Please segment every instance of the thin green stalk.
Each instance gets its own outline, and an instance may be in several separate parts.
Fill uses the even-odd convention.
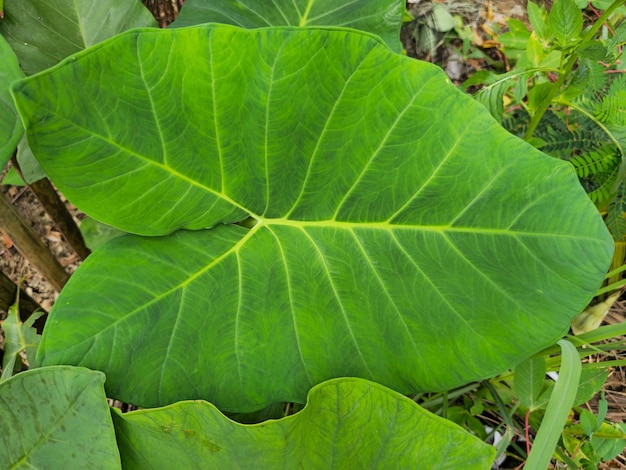
[[[514,431],[516,427],[512,417],[517,407],[517,406],[512,409],[510,414],[502,399],[493,386],[490,381],[485,381],[484,384],[491,394],[497,406],[499,413],[503,420],[506,427],[506,429],[502,437],[502,440],[497,447],[496,459],[503,454],[511,443],[514,435]]]
[[[626,322],[622,322],[614,325],[606,325],[596,329],[577,336],[568,336],[567,339],[579,346],[586,345],[601,341],[626,335]],[[533,356],[534,357],[549,356],[558,353],[560,348],[557,344],[556,344],[541,351]]]
[[[606,274],[605,279],[608,279],[617,275],[624,271],[626,271],[626,264],[623,265],[613,270]]]
[[[528,141],[532,138],[539,123],[557,95],[576,62],[578,57],[574,50],[571,55],[565,66],[560,72],[557,80],[548,94],[538,107],[536,111],[531,118],[528,127],[524,136],[524,140]],[[614,11],[626,2],[626,0],[615,0],[602,14],[596,21],[578,44],[583,44],[592,39],[598,30],[608,19]]]
[[[568,415],[576,397],[582,366],[576,349],[573,344],[566,340],[561,340],[558,342],[562,352],[562,361],[559,376],[552,393],[543,419],[535,437],[532,448],[525,465],[529,469],[540,469],[547,468],[567,420]]]
[[[619,141],[617,139],[606,126],[593,115],[583,108],[567,100],[559,99],[554,101],[561,104],[562,104],[582,114],[590,120],[595,124],[602,129],[602,130],[617,147],[620,151],[623,157],[624,153],[621,146]]]
[[[626,279],[624,279],[606,286],[602,288],[598,291],[597,295],[599,295],[610,292],[615,291],[622,288],[626,285]]]
[[[438,394],[434,397],[424,401],[420,403],[419,400],[424,394],[419,394],[412,398],[415,402],[419,404],[422,408],[431,409],[437,406],[441,406],[443,403],[443,392]],[[472,383],[461,388],[445,392],[448,400],[453,400],[465,394],[476,390],[477,386],[477,383]]]

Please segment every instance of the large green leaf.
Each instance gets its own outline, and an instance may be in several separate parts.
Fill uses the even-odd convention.
[[[77,52],[133,27],[146,26],[156,26],[156,22],[149,11],[137,0],[112,0],[104,1],[82,0],[5,0],[4,10],[5,16],[0,23],[0,34],[6,38],[18,56],[23,71],[28,75],[41,71],[56,64],[61,60]]]
[[[176,20],[171,27],[180,27],[212,22],[228,24],[250,29],[272,26],[339,26],[352,28],[376,34],[382,38],[395,52],[401,52],[400,31],[405,4],[403,0],[373,0],[365,1],[343,0],[229,0],[217,2],[213,0],[186,0]],[[313,54],[316,50],[309,50],[304,54]]]
[[[0,469],[39,469],[60,468],[77,469],[84,468],[109,470],[121,467],[112,421],[103,388],[104,374],[80,368],[57,366],[23,372],[0,384]]]
[[[344,375],[369,378],[402,392],[445,389],[500,372],[552,343],[566,332],[572,318],[592,298],[610,262],[613,244],[599,215],[580,186],[569,164],[546,156],[502,129],[481,105],[455,89],[437,67],[394,54],[375,37],[347,30],[285,28],[244,30],[229,26],[201,26],[188,29],[131,31],[98,46],[52,70],[15,84],[14,91],[35,156],[66,196],[95,219],[143,235],[165,235],[179,229],[215,228],[154,238],[128,236],[114,240],[88,258],[66,286],[49,317],[38,355],[41,364],[75,363],[105,371],[110,395],[146,407],[191,398],[207,399],[226,411],[248,411],[279,401],[304,401],[308,388],[327,379]],[[218,224],[240,221],[250,215],[256,223],[253,228]]]
[[[9,89],[11,82],[24,76],[20,68],[16,57],[9,45],[4,38],[0,36],[0,72],[0,168],[4,167],[14,151],[23,133],[23,128],[12,98]]]
[[[212,405],[206,402],[182,402],[160,409],[144,410],[123,414],[114,409],[113,418],[124,469],[161,469],[184,468],[221,469],[228,468],[310,468],[325,469],[360,468],[365,469],[388,468],[390,464],[395,468],[470,469],[490,469],[496,450],[454,424],[426,411],[407,398],[377,384],[360,379],[348,378],[328,381],[311,389],[307,406],[300,412],[292,416],[251,426],[233,422],[224,416]]]

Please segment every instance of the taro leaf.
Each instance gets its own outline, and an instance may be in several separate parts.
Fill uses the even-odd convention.
[[[150,13],[139,0],[113,0],[103,1],[81,0],[5,0],[5,17],[0,23],[0,34],[6,38],[17,55],[23,71],[28,75],[41,71],[56,64],[61,60],[77,52],[133,27],[146,26],[156,26],[156,22]]]
[[[24,180],[28,185],[46,177],[45,173],[34,156],[30,148],[25,134],[18,144],[17,159]]]
[[[27,468],[110,469],[120,468],[120,460],[109,410],[103,388],[104,374],[86,369],[63,366],[56,366],[23,372],[0,384],[0,435],[2,439],[2,450],[0,454],[0,468],[7,469]]]
[[[375,383],[361,379],[345,378],[324,382],[311,390],[307,406],[300,412],[290,417],[251,426],[236,423],[223,416],[212,404],[205,402],[182,402],[159,409],[145,410],[122,414],[114,409],[113,417],[124,469],[219,468],[368,468],[387,468],[390,464],[395,468],[488,469],[493,461],[495,449],[456,425],[426,411],[407,398]]]
[[[404,393],[445,389],[501,372],[551,344],[566,332],[573,316],[593,297],[610,262],[614,243],[568,163],[547,156],[503,130],[482,106],[453,87],[439,68],[395,54],[373,36],[349,30],[287,28],[244,30],[229,26],[206,25],[184,29],[131,31],[98,46],[51,70],[13,85],[34,154],[63,193],[92,217],[127,231],[148,235],[165,235],[177,229],[215,228],[155,238],[127,236],[112,241],[90,256],[70,280],[50,314],[38,353],[42,364],[72,363],[106,371],[108,394],[137,405],[150,406],[193,398],[207,399],[227,411],[253,411],[279,401],[303,402],[310,387],[335,376],[356,376],[371,379]],[[218,224],[241,221],[250,215],[256,223],[252,228]]]
[[[101,246],[108,241],[115,238],[125,235],[126,233],[116,228],[102,223],[90,218],[86,218],[80,222],[80,231],[85,241],[85,244],[92,250],[94,250]]]
[[[4,167],[10,158],[16,147],[23,133],[23,128],[12,98],[9,90],[9,86],[12,81],[22,78],[24,75],[21,71],[16,57],[9,45],[4,38],[0,36],[0,77],[0,169]]]
[[[399,39],[405,2],[400,0],[375,0],[365,1],[343,0],[227,0],[217,2],[213,0],[186,0],[176,20],[170,27],[180,27],[212,22],[228,24],[250,29],[272,26],[335,26],[348,27],[379,35],[396,53],[402,51],[402,45]],[[303,50],[306,56],[316,53],[315,49]]]

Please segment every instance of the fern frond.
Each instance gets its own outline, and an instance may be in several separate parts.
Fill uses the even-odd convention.
[[[530,73],[526,71],[513,71],[505,74],[497,75],[493,74],[486,80],[484,85],[478,92],[474,94],[474,98],[489,110],[492,115],[498,122],[502,122],[503,118],[504,108],[503,98],[505,93],[514,86],[517,80],[526,80]]]
[[[623,177],[620,172],[621,162],[621,151],[614,145],[606,145],[597,150],[574,157],[570,160],[586,191],[593,202],[597,204],[606,204],[615,198],[615,193],[616,187],[620,182]]]
[[[621,159],[613,146],[605,146],[591,152],[571,158],[571,162],[574,167],[579,178],[586,178],[590,176],[599,176],[603,174],[610,173],[613,168],[617,166],[618,168]]]
[[[626,80],[621,79],[613,81],[606,96],[604,96],[601,102],[596,105],[595,113],[597,117],[601,122],[622,126],[626,125]]]
[[[546,143],[541,150],[560,159],[570,160],[573,156],[585,154],[594,151],[611,142],[602,130],[590,120],[585,117],[578,114],[560,115],[553,112],[547,112],[544,116],[541,127],[537,129],[536,136],[540,138]]]
[[[626,240],[626,183],[623,182],[620,186],[616,198],[608,205],[607,214],[605,220],[607,226],[616,241],[622,241]]]
[[[602,94],[609,82],[609,78],[605,72],[606,68],[597,62],[586,59],[586,60],[581,61],[579,68],[584,68],[585,72],[585,77],[586,91],[583,95],[583,97],[588,97],[592,99],[597,98],[598,94]]]
[[[622,23],[616,30],[614,35],[608,43],[608,50],[611,55],[616,59],[621,55],[621,51],[619,50],[619,46],[626,44],[626,23]]]

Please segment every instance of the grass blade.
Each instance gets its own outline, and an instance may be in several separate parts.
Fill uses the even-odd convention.
[[[532,469],[547,468],[549,464],[575,398],[582,368],[578,353],[573,344],[563,339],[558,342],[562,352],[562,359],[559,377],[554,387],[544,418],[538,431],[526,463],[525,468]]]

